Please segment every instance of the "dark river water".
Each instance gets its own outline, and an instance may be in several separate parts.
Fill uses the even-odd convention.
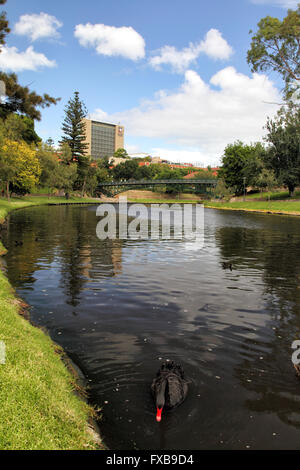
[[[300,449],[300,379],[295,375],[291,360],[291,343],[300,337],[300,218],[211,210],[205,209],[205,240],[203,249],[196,242],[173,240],[99,240],[96,236],[96,206],[45,206],[16,211],[8,218],[8,229],[2,238],[9,251],[4,260],[9,278],[20,296],[30,304],[32,321],[47,328],[55,341],[60,344],[85,373],[89,384],[91,401],[102,408],[103,418],[100,425],[105,442],[112,449]],[[179,360],[191,382],[187,400],[172,413],[164,414],[161,424],[155,422],[155,408],[150,391],[151,382],[163,359]],[[233,270],[223,270],[222,261],[232,261]],[[23,240],[23,246],[15,246],[15,240]]]

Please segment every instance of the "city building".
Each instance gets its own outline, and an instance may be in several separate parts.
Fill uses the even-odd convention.
[[[115,151],[120,148],[124,148],[124,128],[123,126],[111,124],[93,120],[87,119],[83,119],[86,127],[86,137],[85,141],[88,145],[86,153],[87,155],[91,155],[93,159],[101,158],[106,157],[112,157]]]

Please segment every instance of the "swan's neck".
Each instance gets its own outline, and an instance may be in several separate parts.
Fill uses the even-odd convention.
[[[156,397],[156,404],[157,408],[163,408],[163,407],[165,403],[165,393],[167,382],[166,380],[163,380],[159,386],[157,390]]]
[[[157,412],[156,417],[156,421],[159,422],[161,421],[161,417],[164,405],[165,405],[165,394],[167,382],[166,380],[163,380],[159,386],[157,390],[156,399]]]

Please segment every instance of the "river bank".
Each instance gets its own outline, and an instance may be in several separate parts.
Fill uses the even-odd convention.
[[[210,201],[203,201],[204,206],[208,208],[226,210],[254,212],[269,214],[287,215],[300,216],[300,200],[279,200],[263,201],[247,200],[245,201],[224,202]]]
[[[245,201],[241,198],[236,198],[236,200],[227,202],[212,200],[205,200],[194,194],[188,194],[182,193],[178,195],[170,195],[170,194],[139,190],[131,190],[110,199],[111,202],[118,202],[118,196],[126,196],[129,203],[154,204],[172,204],[176,203],[183,204],[189,204],[202,203],[206,207],[216,209],[255,212],[270,214],[293,215],[300,216],[300,198],[290,199],[287,192],[273,193],[267,193],[263,196],[257,193],[247,197]],[[270,195],[270,201],[267,199]]]
[[[29,323],[28,307],[17,296],[2,270],[0,270],[0,338],[2,349],[5,343],[6,361],[0,364],[0,399],[1,403],[0,416],[0,450],[82,450],[86,449],[95,450],[103,448],[100,438],[92,424],[95,410],[84,401],[84,391],[78,382],[78,372],[59,346],[52,341],[47,333]],[[74,198],[67,201],[63,198],[29,197],[10,201],[0,200],[0,223],[3,224],[8,213],[14,210],[35,205],[52,204],[97,203],[95,199]],[[0,240],[0,256],[7,252]]]
[[[68,200],[64,197],[57,197],[55,196],[49,197],[45,196],[29,196],[17,198],[11,198],[10,201],[4,198],[0,198],[0,223],[2,224],[10,211],[17,209],[25,208],[27,207],[41,205],[47,205],[70,204],[95,204],[101,202],[101,199],[97,198],[90,198],[70,197]]]
[[[198,203],[200,199],[198,195],[186,193],[173,194],[169,194],[162,192],[158,192],[147,190],[128,190],[114,197],[111,201],[114,202],[118,202],[118,197],[127,197],[128,202],[132,203],[151,204],[160,204],[162,203],[169,204],[180,203],[178,204]]]

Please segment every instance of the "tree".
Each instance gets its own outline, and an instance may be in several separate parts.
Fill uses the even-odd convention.
[[[9,74],[0,71],[0,79],[5,83],[6,89],[6,101],[0,104],[0,117],[5,119],[10,113],[16,113],[23,114],[34,120],[41,121],[41,112],[36,108],[45,108],[60,101],[60,98],[54,98],[45,93],[42,97],[33,91],[30,91],[28,87],[21,86],[18,82],[17,75],[13,73]]]
[[[15,113],[11,113],[5,120],[0,119],[0,126],[5,134],[7,138],[17,141],[24,141],[29,145],[33,143],[37,145],[41,142],[41,138],[36,134],[34,127],[34,121],[30,118],[26,116],[21,116]]]
[[[86,179],[85,188],[87,192],[91,195],[95,195],[94,194],[98,185],[98,177],[99,179],[102,171],[97,166],[93,165],[89,165],[87,172]]]
[[[10,32],[9,23],[6,16],[6,12],[2,11],[0,15],[0,45],[2,46],[4,45],[6,41],[5,42],[6,35]],[[6,3],[6,0],[0,0],[0,4],[2,5]],[[1,53],[1,48],[0,51]]]
[[[153,165],[153,167],[157,167],[158,172],[156,173],[155,178],[156,179],[164,179],[169,180],[176,179],[180,179],[182,178],[182,174],[181,169],[174,168],[174,169],[170,167],[167,165]],[[183,189],[183,186],[180,184],[174,184],[170,185],[166,185],[165,189],[164,191],[169,194],[176,194],[180,193]]]
[[[66,199],[70,198],[69,197],[69,192],[73,190],[74,183],[77,177],[77,164],[73,163],[66,165],[61,162],[53,175],[53,186],[57,189],[64,189]]]
[[[228,187],[227,189],[227,187],[224,180],[221,178],[220,177],[216,186],[213,191],[214,196],[217,198],[224,199],[227,201],[229,200],[232,194],[232,193]]]
[[[262,144],[259,142],[254,145],[250,146],[252,151],[249,154],[247,160],[246,158],[245,165],[243,171],[243,178],[247,178],[245,180],[247,186],[251,186],[256,187],[256,182],[259,177],[264,166],[263,162],[266,152],[266,150]]]
[[[72,163],[72,154],[71,149],[67,143],[61,143],[60,148],[59,156],[62,163],[66,164],[64,165],[70,165],[68,164]]]
[[[193,177],[192,179],[217,179],[215,175],[213,174],[212,170],[204,171],[206,170],[199,170]]]
[[[155,170],[154,165],[148,165],[150,166],[143,165],[145,166],[139,166],[136,172],[136,179],[153,179],[153,178],[155,175]]]
[[[7,197],[9,200],[10,184],[24,192],[30,192],[38,182],[41,171],[39,162],[35,150],[24,142],[18,142],[5,138],[1,147],[0,156],[0,172],[2,180],[6,185]]]
[[[107,169],[98,166],[97,171],[97,186],[102,184],[103,183],[111,181],[111,177],[110,173]],[[105,194],[109,194],[110,191],[103,188],[102,187],[101,192]]]
[[[55,188],[56,176],[58,172],[59,166],[59,162],[57,157],[54,153],[52,148],[46,144],[42,143],[39,146],[37,153],[37,156],[39,160],[41,169],[41,173],[39,183],[43,187],[48,187],[52,189]]]
[[[258,24],[258,30],[252,38],[251,47],[247,55],[247,61],[252,67],[253,72],[261,71],[264,72],[272,70],[278,72],[282,77],[286,85],[286,93],[288,97],[291,92],[291,85],[294,80],[300,85],[300,2],[296,11],[289,10],[287,15],[281,22],[279,19],[268,16],[260,20]]]
[[[97,164],[99,168],[103,168],[107,170],[109,170],[111,166],[110,162],[110,158],[107,156],[106,156],[102,158],[97,161]]]
[[[113,157],[117,158],[121,158],[128,159],[130,158],[127,152],[124,148],[121,148],[117,149],[114,153]]]
[[[75,91],[74,94],[74,98],[69,100],[67,105],[65,108],[65,118],[63,122],[62,129],[64,134],[61,140],[62,143],[67,143],[71,150],[73,157],[77,158],[81,156],[84,156],[88,147],[88,144],[83,142],[86,138],[86,133],[85,124],[83,121],[87,114],[87,110],[83,102],[79,98],[79,92]]]
[[[98,183],[108,182],[111,181],[111,177],[107,169],[99,167],[98,166],[97,173],[97,177]]]
[[[50,137],[45,141],[47,142],[45,142],[47,146],[51,148],[53,150],[54,150],[54,146],[55,144],[54,140]]]
[[[67,142],[61,143],[61,144],[59,156],[60,163],[53,176],[53,186],[57,189],[63,189],[65,193],[65,196],[68,200],[69,196],[69,192],[73,190],[75,182],[78,176],[78,163],[73,163],[73,159],[71,149]]]
[[[236,195],[240,195],[243,194],[244,188],[244,184],[251,185],[253,182],[253,178],[259,171],[259,163],[258,159],[260,151],[264,148],[259,143],[252,145],[243,144],[240,140],[232,144],[228,145],[225,149],[223,158],[222,159],[222,166],[219,172],[219,177],[224,179],[227,188],[232,188]]]
[[[83,195],[86,189],[86,185],[88,177],[92,174],[89,172],[91,165],[91,158],[92,157],[84,155],[78,156],[77,161],[78,164],[77,179],[75,183],[75,188],[81,190]]]
[[[270,144],[265,160],[267,168],[274,170],[275,175],[279,182],[288,188],[290,196],[292,195],[296,186],[300,184],[300,128],[299,124],[300,120],[300,107],[290,102],[288,106],[284,106],[278,111],[277,116],[273,119],[268,119],[266,127],[268,133],[265,140]]]
[[[124,180],[135,179],[138,168],[138,164],[139,163],[134,160],[130,159],[131,160],[126,160],[115,167],[114,167],[112,171],[113,175],[116,180]]]
[[[270,191],[272,191],[278,184],[274,171],[269,169],[263,168],[261,172],[258,176],[256,180],[256,184],[254,185],[260,189],[265,189],[269,192],[268,197],[269,202],[270,200]]]

